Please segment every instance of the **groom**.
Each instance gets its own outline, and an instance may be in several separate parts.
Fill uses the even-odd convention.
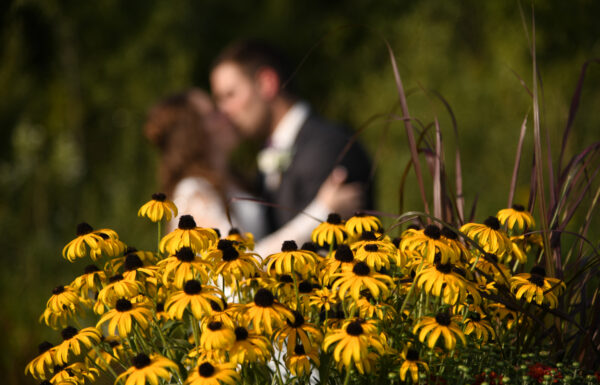
[[[262,197],[276,205],[269,213],[271,231],[278,229],[302,210],[314,199],[320,187],[337,165],[342,166],[347,170],[346,182],[360,182],[364,190],[362,208],[372,209],[371,163],[366,153],[358,143],[352,143],[346,153],[342,154],[349,143],[350,135],[345,129],[323,119],[313,112],[307,103],[298,98],[289,84],[283,84],[290,79],[291,72],[285,58],[276,48],[262,41],[247,40],[234,43],[228,47],[217,57],[210,75],[211,88],[219,107],[238,128],[243,136],[262,139],[265,145],[257,159],[262,181]]]

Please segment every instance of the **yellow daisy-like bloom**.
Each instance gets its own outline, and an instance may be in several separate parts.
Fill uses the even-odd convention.
[[[207,324],[211,322],[220,322],[227,327],[233,329],[235,328],[236,320],[238,317],[240,310],[243,305],[241,305],[234,303],[228,304],[225,299],[222,299],[218,302],[210,301],[211,307],[213,311],[211,315],[207,317],[205,317],[202,321],[203,324]]]
[[[209,285],[201,285],[200,281],[196,280],[189,280],[184,285],[182,290],[172,293],[165,305],[167,313],[173,318],[181,320],[186,309],[190,310],[195,319],[201,319],[205,316],[212,314],[211,300],[218,303],[223,295],[217,288]]]
[[[140,293],[141,289],[140,283],[136,281],[125,280],[122,274],[117,274],[109,279],[109,284],[100,291],[98,295],[98,302],[103,304],[111,308],[115,306],[116,300],[120,298],[132,298],[136,296]]]
[[[243,326],[239,326],[234,329],[235,336],[236,338],[233,345],[228,351],[231,363],[240,364],[258,362],[265,362],[270,356],[271,342],[265,337],[252,332]]]
[[[565,283],[556,278],[552,278],[546,277],[545,269],[540,266],[536,266],[532,269],[530,274],[526,273],[516,275],[510,279],[511,292],[516,293],[516,298],[520,299],[524,296],[526,301],[530,303],[534,301],[539,305],[546,304],[552,309],[557,307],[558,303],[558,297],[565,288]]]
[[[459,256],[459,261],[466,261],[469,259],[470,253],[467,247],[461,242],[457,233],[453,230],[446,226],[443,226],[440,232],[441,234],[441,240],[448,244],[453,250],[455,254]]]
[[[141,353],[133,357],[131,367],[117,377],[115,383],[123,383],[120,381],[125,380],[124,385],[146,385],[144,384],[158,385],[161,379],[168,381],[171,377],[173,372],[178,374],[178,366],[170,360],[158,354],[152,354],[149,356],[143,353]]]
[[[211,252],[208,257],[211,260],[214,267],[213,278],[221,276],[228,285],[246,278],[250,278],[259,272],[259,267],[255,258],[258,254],[241,252],[233,246],[232,241],[226,240],[220,240],[217,245],[217,249]]]
[[[251,323],[255,330],[259,333],[265,331],[268,335],[272,335],[273,331],[273,327],[279,328],[283,326],[286,319],[293,320],[294,316],[290,310],[276,301],[271,291],[263,288],[258,290],[254,296],[254,301],[250,304],[246,305],[246,311],[242,314],[248,322]]]
[[[88,354],[87,358],[104,371],[108,371],[108,367],[119,361],[123,361],[126,356],[125,347],[123,346],[119,337],[111,336],[103,338],[102,347],[103,348],[95,350],[90,350]]]
[[[469,335],[473,334],[478,341],[487,342],[490,337],[494,338],[495,334],[494,330],[492,326],[488,321],[483,319],[482,315],[478,312],[470,312],[468,316],[465,321],[465,327],[464,331],[465,335]]]
[[[304,316],[294,309],[293,313],[294,317],[294,321],[287,320],[285,325],[275,333],[273,339],[281,350],[287,338],[287,351],[294,351],[298,340],[309,350],[317,349],[316,348],[322,340],[323,336],[321,332],[314,325],[305,322]]]
[[[62,285],[54,288],[52,291],[53,294],[47,302],[46,307],[55,313],[70,310],[75,311],[76,308],[80,306],[80,302],[79,297],[76,291],[69,286],[62,286]]]
[[[335,274],[339,278],[335,280],[332,286],[333,291],[339,288],[338,295],[340,299],[344,299],[345,295],[349,291],[352,298],[356,301],[359,299],[361,290],[368,290],[373,297],[379,299],[380,295],[385,298],[389,295],[390,288],[394,286],[393,279],[389,276],[373,272],[365,262],[359,262],[354,265],[353,270]]]
[[[366,214],[361,212],[356,212],[354,216],[348,219],[345,224],[345,228],[348,234],[352,237],[359,237],[362,233],[367,232],[375,232],[381,230],[382,226],[381,221],[377,217]]]
[[[123,268],[127,258],[129,255],[134,254],[141,260],[144,265],[152,265],[157,263],[158,261],[156,256],[153,252],[137,250],[136,248],[132,247],[127,247],[122,256],[114,258],[110,260],[105,264],[104,269],[111,272],[116,273]]]
[[[176,205],[171,201],[166,199],[166,195],[163,193],[156,193],[152,195],[152,199],[140,207],[137,215],[141,217],[145,217],[149,218],[153,222],[160,222],[163,218],[169,221],[174,217],[178,216],[178,211]]]
[[[141,258],[135,253],[131,253],[126,256],[123,266],[124,269],[123,276],[125,280],[145,282],[148,280],[154,282],[156,281],[157,272],[158,268],[153,265],[149,266],[145,266]]]
[[[56,363],[60,365],[66,364],[69,360],[70,354],[77,356],[83,352],[82,348],[91,348],[94,344],[98,344],[101,339],[101,333],[97,328],[93,327],[85,328],[79,331],[75,327],[69,326],[62,330],[61,334],[63,338],[63,342],[56,347]]]
[[[375,349],[380,355],[384,353],[385,349],[378,335],[370,331],[370,327],[365,329],[366,324],[358,320],[353,320],[340,329],[334,331],[326,336],[323,343],[323,350],[327,350],[332,344],[336,344],[333,354],[335,360],[349,369],[353,362],[357,369],[361,374],[365,374],[365,369],[371,368],[368,359],[369,348]]]
[[[102,237],[94,232],[93,228],[87,223],[84,222],[77,225],[76,238],[71,241],[63,248],[62,253],[63,257],[67,259],[71,262],[73,262],[78,258],[82,258],[87,256],[90,254],[90,250],[102,250],[104,242]]]
[[[85,298],[87,298],[90,291],[100,291],[103,285],[107,283],[108,279],[105,271],[100,269],[96,265],[92,264],[85,267],[84,274],[78,277],[72,282],[70,286],[75,290],[79,292],[79,294]]]
[[[311,294],[309,304],[311,306],[315,306],[318,311],[325,311],[329,312],[332,308],[334,306],[338,303],[337,294],[326,288],[315,290],[314,294]]]
[[[427,264],[416,274],[415,281],[416,286],[428,293],[438,297],[442,296],[445,303],[452,305],[456,304],[459,300],[464,300],[466,296],[466,283],[464,278],[460,275],[454,272],[454,265],[448,263],[444,264],[440,263],[433,264],[435,265]]]
[[[70,365],[61,365],[56,367],[54,375],[48,382],[54,385],[81,385],[88,381],[93,383],[99,375],[99,371],[95,368],[91,368],[81,362],[76,362]]]
[[[516,318],[517,313],[514,311],[508,308],[504,305],[497,303],[493,303],[488,305],[492,316],[495,317],[495,323],[506,322],[506,328],[511,329],[514,325]]]
[[[101,237],[103,241],[101,248],[92,248],[90,251],[90,257],[94,262],[102,257],[113,258],[123,254],[127,247],[123,241],[119,240],[117,233],[113,230],[109,229],[101,229],[93,232]]]
[[[157,265],[161,270],[163,284],[168,287],[174,286],[177,287],[182,287],[185,281],[193,279],[199,279],[204,282],[209,281],[209,275],[210,263],[204,260],[195,253],[188,247],[182,247],[173,255],[158,262]]]
[[[266,266],[266,272],[273,275],[273,271],[281,275],[291,275],[298,272],[303,278],[307,278],[310,275],[314,274],[318,258],[315,252],[304,250],[299,250],[296,242],[292,240],[284,241],[281,250],[279,253],[269,255],[262,264]]]
[[[190,247],[196,253],[201,253],[211,248],[218,240],[218,236],[214,229],[210,229],[197,227],[196,223],[191,215],[184,215],[180,217],[178,228],[163,237],[159,243],[159,249],[161,253],[174,254],[183,247]]]
[[[207,350],[224,349],[229,349],[235,341],[236,337],[233,329],[226,326],[222,323],[218,321],[214,321],[207,324],[204,324],[202,328],[202,333],[200,337],[200,343],[203,348]]]
[[[243,251],[248,250],[254,250],[255,243],[253,234],[249,232],[243,234],[236,228],[230,228],[228,235],[225,239],[233,241],[235,244],[235,246]]]
[[[364,262],[372,269],[379,271],[383,268],[390,270],[391,262],[398,262],[395,248],[391,247],[383,243],[373,242],[363,243],[359,248],[355,250],[355,259]]]
[[[509,208],[500,210],[497,214],[497,217],[502,225],[506,225],[507,229],[511,231],[515,230],[519,230],[520,232],[524,232],[531,228],[535,227],[535,221],[533,217],[529,212],[525,210],[524,206],[516,204]]]
[[[464,233],[469,237],[478,242],[485,252],[496,254],[501,260],[512,251],[512,247],[511,242],[506,234],[501,229],[500,221],[495,217],[490,216],[485,220],[483,224],[471,223],[467,223],[460,228],[460,231]]]
[[[434,263],[436,254],[439,254],[441,259],[441,263],[457,263],[460,257],[441,237],[442,236],[440,228],[435,225],[428,225],[425,229],[421,230],[409,229],[404,232],[400,244],[400,250],[417,251],[430,263]]]
[[[55,360],[56,348],[50,343],[44,340],[38,347],[39,355],[28,364],[25,369],[25,374],[29,373],[36,379],[44,380],[48,378],[51,373],[55,364]]]
[[[234,385],[238,382],[240,378],[239,374],[235,371],[236,364],[232,363],[226,363],[218,364],[204,361],[191,371],[191,372],[184,385],[221,385],[223,384]]]
[[[413,329],[413,334],[418,335],[419,340],[423,343],[427,340],[427,345],[431,350],[435,346],[440,336],[442,336],[444,341],[444,345],[448,350],[452,350],[455,348],[457,340],[461,341],[464,346],[466,343],[465,336],[455,321],[460,321],[461,316],[451,316],[447,313],[443,312],[437,314],[435,317],[425,316],[417,323]]]
[[[357,314],[360,318],[367,319],[375,318],[381,320],[393,320],[396,315],[396,310],[391,306],[385,303],[372,303],[371,298],[368,292],[361,292],[362,297],[357,301],[350,302],[348,309],[349,313]]]
[[[339,214],[332,213],[328,215],[327,221],[320,224],[314,229],[311,235],[311,240],[320,246],[331,245],[339,245],[343,243],[347,237],[347,233],[345,227]]]
[[[400,354],[403,360],[402,364],[399,370],[400,378],[402,381],[406,381],[406,376],[409,371],[413,383],[417,384],[419,375],[419,366],[426,372],[430,371],[428,365],[423,361],[419,360],[418,351],[413,349],[408,348],[403,350]]]
[[[324,285],[329,284],[334,274],[341,272],[351,271],[357,261],[354,256],[354,253],[348,245],[341,245],[333,252],[333,258],[326,258],[323,263],[324,267],[318,270],[319,278]]]
[[[504,284],[508,284],[508,280],[511,278],[511,274],[510,269],[500,262],[495,254],[489,253],[485,253],[483,256],[478,258],[474,255],[469,262],[472,264],[477,260],[476,268],[493,279],[496,282]],[[489,280],[482,276],[479,281],[483,280],[485,284]]]
[[[289,350],[286,356],[286,366],[294,376],[300,377],[305,375],[309,376],[311,372],[310,367],[311,360],[316,368],[321,364],[318,357],[318,349],[315,347],[311,349],[306,350],[302,344],[297,344],[293,350],[293,354],[289,354]],[[287,347],[291,350],[293,349]]]
[[[133,303],[126,299],[122,298],[116,301],[116,307],[102,316],[96,326],[99,327],[103,324],[109,321],[107,332],[110,336],[119,336],[124,337],[130,334],[134,320],[142,329],[146,329],[148,327],[148,323],[152,318],[152,312],[147,303],[143,302],[139,303]]]

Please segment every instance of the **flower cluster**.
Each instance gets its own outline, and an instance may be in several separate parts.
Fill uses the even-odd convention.
[[[512,274],[542,247],[539,237],[528,232],[535,225],[532,216],[519,207],[500,211],[481,224],[469,223],[457,230],[430,224],[422,228],[413,225],[394,240],[385,233],[377,217],[359,213],[345,222],[335,213],[313,231],[313,242],[299,246],[294,240],[284,242],[279,253],[263,256],[253,253],[254,239],[235,230],[223,238],[217,230],[198,227],[191,215],[181,215],[178,228],[160,239],[155,253],[126,246],[112,229],[95,230],[84,222],[77,227],[77,237],[66,245],[62,254],[70,261],[88,257],[92,263],[71,283],[55,287],[40,320],[60,332],[64,341],[56,345],[47,342],[40,344],[40,354],[25,368],[34,378],[55,384],[65,382],[80,384],[95,380],[102,371],[113,376],[116,383],[133,384],[183,383],[192,385],[270,382],[275,376],[282,380],[294,377],[304,383],[320,375],[338,379],[384,371],[396,373],[401,381],[418,383],[421,376],[467,347],[477,349],[508,337],[515,326],[530,327],[519,307],[556,308],[565,283],[547,276],[544,268],[536,266],[528,273]],[[155,194],[154,199],[142,207],[138,213],[157,223],[178,213],[176,207],[161,194]],[[95,324],[79,329],[74,327],[87,313],[96,316]]]

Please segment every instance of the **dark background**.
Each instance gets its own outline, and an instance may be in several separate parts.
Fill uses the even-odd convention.
[[[141,128],[148,107],[164,95],[193,85],[207,88],[210,61],[225,44],[238,37],[267,37],[285,48],[299,68],[295,81],[302,94],[325,116],[357,128],[378,114],[400,113],[391,64],[382,37],[391,42],[406,89],[411,114],[426,125],[439,117],[451,176],[455,145],[461,146],[467,207],[478,197],[477,220],[482,220],[506,205],[519,130],[526,113],[531,117],[531,100],[519,80],[518,75],[531,87],[532,69],[527,39],[531,37],[531,3],[523,4],[523,19],[518,1],[299,1],[262,0],[256,1],[107,1],[5,0],[0,3],[0,253],[0,329],[2,333],[0,371],[4,384],[26,383],[23,366],[37,355],[37,344],[45,339],[58,343],[58,334],[37,321],[54,286],[71,282],[85,263],[71,264],[61,258],[62,247],[73,238],[76,224],[85,220],[96,228],[113,227],[125,242],[140,248],[152,248],[156,231],[148,221],[136,217],[137,208],[156,190],[156,154],[143,137]],[[589,0],[535,2],[537,57],[542,81],[542,125],[554,149],[559,146],[581,66],[588,59],[600,56],[600,2]],[[378,117],[360,136],[372,154],[377,153],[378,210],[398,214],[399,179],[410,157],[404,127],[399,121]],[[587,78],[567,155],[572,155],[599,137],[600,68],[592,66]],[[526,204],[532,151],[530,122],[516,201]],[[422,210],[413,173],[407,180],[405,210]],[[452,133],[450,116],[431,91],[438,91],[449,103],[458,121],[459,140]],[[431,191],[430,177],[425,186]]]

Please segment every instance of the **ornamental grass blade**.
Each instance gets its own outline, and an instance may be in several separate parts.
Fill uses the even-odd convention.
[[[442,141],[440,129],[439,124],[437,117],[434,119],[435,123],[435,147],[434,162],[433,185],[433,197],[434,213],[434,217],[444,219],[442,215],[442,177],[441,179],[442,171],[441,172],[442,164]]]
[[[512,175],[507,206],[509,208],[513,206],[514,195],[515,193],[518,174],[522,152],[522,149],[525,136],[527,123],[528,115],[526,115],[523,121],[521,126],[520,135],[517,147],[515,158],[515,162]]]

